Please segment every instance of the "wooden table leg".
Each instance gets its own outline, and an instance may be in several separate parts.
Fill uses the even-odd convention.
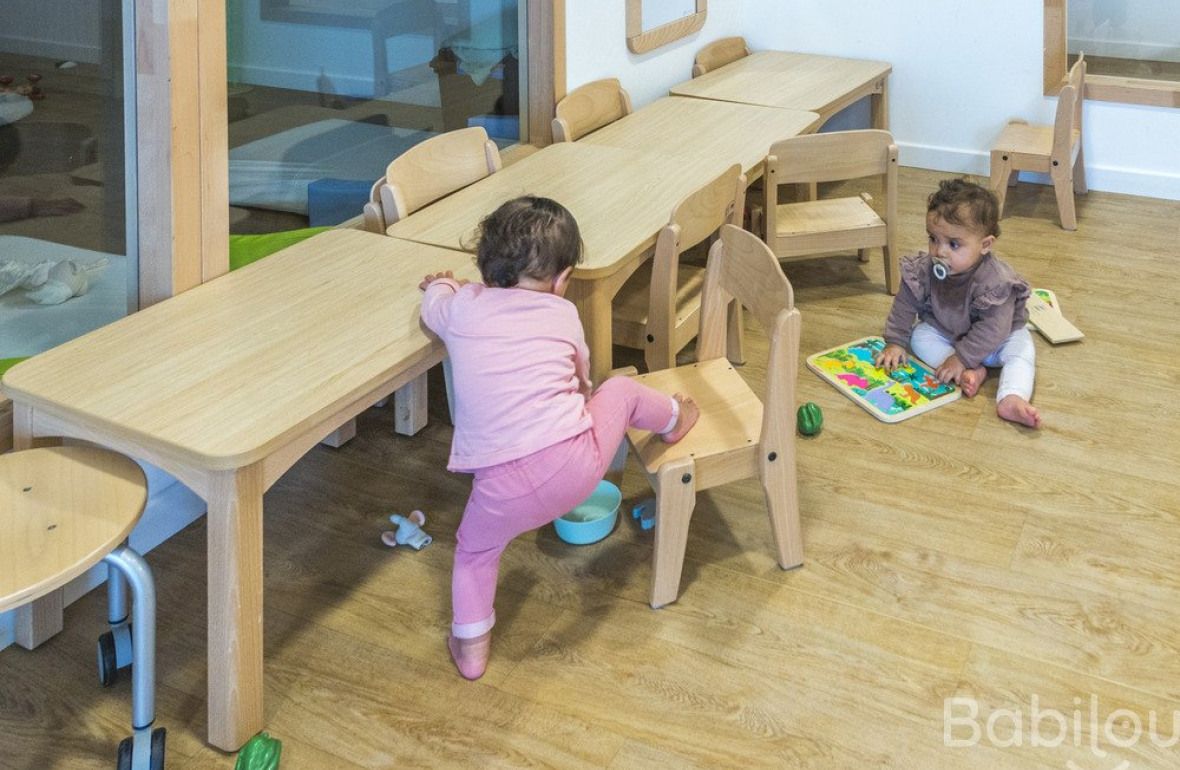
[[[889,130],[888,82],[888,77],[884,77],[880,82],[879,87],[870,97],[871,124],[874,129]]]
[[[208,739],[213,746],[226,751],[236,751],[263,727],[263,470],[261,462],[233,471],[210,473],[208,490]]]
[[[611,294],[606,288],[603,281],[582,280],[575,278],[571,283],[566,296],[577,308],[583,325],[586,341],[590,355],[590,376],[595,387],[605,380],[612,368]]]

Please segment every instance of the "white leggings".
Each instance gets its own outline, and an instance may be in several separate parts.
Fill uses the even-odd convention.
[[[987,356],[981,364],[992,367],[1002,366],[997,394],[997,403],[1009,395],[1018,395],[1026,401],[1031,401],[1035,376],[1035,348],[1029,331],[1024,327],[1013,332],[998,349]],[[911,338],[911,349],[917,357],[936,368],[944,362],[955,351],[950,341],[930,324],[921,321],[913,330]]]

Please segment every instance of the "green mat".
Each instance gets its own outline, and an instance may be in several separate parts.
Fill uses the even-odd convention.
[[[0,377],[9,369],[24,360],[28,357],[15,357],[13,358],[0,358]]]
[[[236,270],[317,234],[334,228],[330,227],[313,227],[272,233],[235,235],[229,235],[229,267],[231,271]]]

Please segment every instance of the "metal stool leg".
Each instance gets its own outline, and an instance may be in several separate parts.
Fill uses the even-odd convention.
[[[119,670],[131,665],[133,656],[132,635],[132,628],[128,621],[127,582],[121,571],[108,563],[107,593],[108,597],[108,621],[111,629],[98,637],[98,667],[100,682],[104,687],[109,686],[117,680]]]
[[[132,599],[131,610],[131,624],[136,632],[131,635],[133,664],[132,671],[132,723],[134,735],[120,745],[119,770],[124,770],[124,756],[128,753],[124,746],[130,742],[130,757],[125,770],[156,770],[163,767],[165,732],[162,728],[151,730],[154,719],[155,667],[156,592],[150,569],[143,558],[125,545],[121,545],[103,560],[118,570],[130,586]]]

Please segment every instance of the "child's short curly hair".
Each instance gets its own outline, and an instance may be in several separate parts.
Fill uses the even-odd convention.
[[[477,237],[477,264],[486,285],[497,287],[515,287],[522,277],[548,281],[582,260],[583,245],[577,224],[571,213],[557,202],[545,197],[523,196],[504,203],[480,222]]]
[[[965,227],[988,236],[999,237],[1000,233],[998,198],[987,188],[962,178],[940,181],[938,190],[932,193],[927,200],[927,212],[936,214],[939,218],[951,224]]]

